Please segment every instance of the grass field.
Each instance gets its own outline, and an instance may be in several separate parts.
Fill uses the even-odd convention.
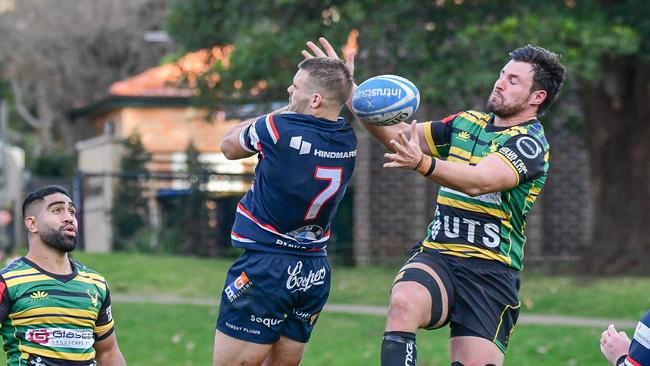
[[[113,308],[119,343],[130,365],[210,365],[217,306],[202,306],[116,303]],[[76,258],[106,275],[113,293],[147,295],[172,295],[196,298],[217,298],[223,284],[225,272],[231,261],[127,254],[95,255],[79,253]],[[523,312],[583,316],[617,319],[638,319],[650,305],[650,278],[618,278],[587,280],[578,278],[554,277],[529,274],[523,277],[522,292]],[[303,365],[360,365],[379,364],[380,339],[383,332],[384,316],[323,313],[307,350]],[[506,365],[606,365],[598,350],[599,328],[580,327],[519,325],[511,339]],[[358,269],[335,267],[330,303],[350,303],[386,305],[388,290],[396,269],[391,267],[374,267]],[[447,353],[448,330],[418,332],[418,366],[449,365]]]

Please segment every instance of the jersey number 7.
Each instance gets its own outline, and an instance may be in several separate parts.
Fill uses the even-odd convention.
[[[330,181],[328,185],[314,197],[305,215],[305,220],[312,220],[317,217],[322,206],[338,192],[341,186],[343,172],[343,168],[339,167],[335,168],[329,167],[316,167],[314,177],[319,180],[325,180]]]

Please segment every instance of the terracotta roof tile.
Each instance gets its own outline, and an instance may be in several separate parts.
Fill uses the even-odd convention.
[[[132,96],[190,96],[194,94],[194,88],[197,78],[204,73],[217,62],[222,62],[226,68],[229,64],[229,57],[234,48],[231,44],[223,47],[215,47],[210,50],[204,49],[186,54],[178,60],[174,62],[151,68],[133,77],[112,84],[108,92],[113,95]],[[215,74],[210,81],[215,84],[219,82],[219,75]]]

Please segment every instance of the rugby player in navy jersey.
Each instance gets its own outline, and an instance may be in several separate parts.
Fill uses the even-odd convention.
[[[232,245],[246,250],[229,270],[222,293],[214,345],[213,365],[299,365],[315,324],[329,294],[331,271],[325,250],[330,234],[330,227],[354,170],[357,142],[352,126],[338,114],[350,96],[353,83],[351,71],[342,61],[329,58],[311,58],[301,62],[289,88],[289,103],[287,107],[261,117],[245,121],[230,130],[221,142],[221,150],[228,159],[239,159],[257,155],[258,161],[252,186],[238,204],[231,234]]]
[[[626,333],[622,331],[618,332],[612,323],[601,335],[600,346],[601,351],[610,364],[614,366],[650,366],[650,311],[647,311],[637,325],[632,340],[630,340]]]
[[[511,332],[517,320],[520,304],[518,297],[525,236],[526,217],[545,183],[549,164],[549,145],[537,117],[545,112],[556,98],[564,80],[565,68],[560,62],[560,56],[540,47],[528,45],[510,52],[511,58],[496,76],[492,92],[486,104],[487,112],[463,111],[438,121],[404,123],[388,126],[362,125],[376,138],[390,150],[384,167],[415,170],[425,178],[440,184],[434,220],[427,229],[426,236],[414,249],[411,257],[398,273],[394,281],[381,352],[381,366],[414,366],[417,360],[416,333],[417,329],[437,329],[449,324],[451,329],[450,354],[452,366],[502,365]],[[330,44],[321,37],[322,50],[312,42],[307,43],[308,51],[302,51],[305,57],[312,56],[338,58]]]

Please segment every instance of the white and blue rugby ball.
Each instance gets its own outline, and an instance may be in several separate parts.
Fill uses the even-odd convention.
[[[419,105],[420,97],[417,87],[410,81],[402,77],[394,75],[380,75],[368,79],[358,86],[352,97],[352,109],[355,115],[362,121],[366,123],[378,126],[387,126],[396,124],[407,120],[417,109]]]

